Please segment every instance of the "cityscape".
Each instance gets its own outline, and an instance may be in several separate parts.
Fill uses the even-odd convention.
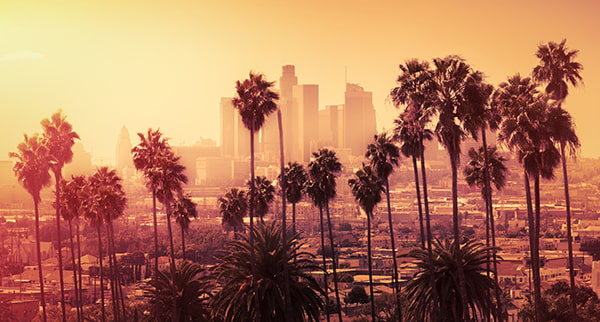
[[[506,78],[488,77],[488,71],[465,56],[447,52],[434,56],[399,56],[382,104],[382,88],[345,65],[335,87],[316,81],[306,64],[289,61],[243,66],[247,72],[229,80],[229,91],[209,89],[212,102],[187,115],[178,107],[148,105],[148,113],[120,106],[109,122],[85,109],[53,107],[42,115],[7,84],[6,102],[23,108],[16,115],[0,151],[8,149],[0,161],[0,321],[542,321],[600,321],[600,164],[593,129],[581,109],[582,87],[596,88],[596,72],[579,40],[557,34],[554,39],[529,43],[529,69],[505,71]],[[9,69],[25,61],[42,61],[50,59],[31,51],[0,55],[0,63]],[[160,100],[148,86],[144,95]],[[15,144],[12,126],[22,133]],[[146,6],[141,11],[168,8]],[[137,112],[140,120],[130,121]]]

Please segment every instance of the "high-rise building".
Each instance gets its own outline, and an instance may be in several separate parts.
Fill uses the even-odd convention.
[[[71,178],[71,176],[80,175],[89,175],[93,173],[94,169],[92,164],[92,160],[91,153],[87,152],[81,142],[77,142],[72,146],[73,155],[72,162],[65,164],[63,176],[65,178]],[[130,175],[134,172],[132,157],[130,152],[129,155],[129,165],[126,167],[122,167],[119,175],[123,176],[123,168],[128,175]],[[122,162],[126,162],[128,160],[123,160]],[[129,147],[129,152],[131,149]]]
[[[279,104],[282,114],[282,119],[284,138],[284,149],[286,162],[287,161],[295,160],[291,158],[295,151],[298,144],[298,131],[297,108],[294,103],[293,94],[293,88],[298,82],[295,72],[295,66],[291,65],[286,65],[282,67],[282,75],[279,82],[280,88],[280,97]]]
[[[364,154],[366,147],[373,139],[374,134],[376,134],[376,127],[375,110],[372,101],[372,92],[367,92],[360,85],[348,83],[346,85],[343,124],[344,131],[343,146],[351,149],[351,153],[356,156]]]
[[[220,107],[220,114],[221,130],[220,137],[221,153],[223,157],[242,158],[248,158],[250,154],[250,136],[249,132],[245,127],[238,112],[234,107],[232,102],[232,98],[221,98]]]
[[[295,119],[297,126],[297,144],[294,144],[292,154],[286,159],[291,160],[305,162],[309,161],[312,151],[316,146],[319,136],[318,85],[294,85],[292,93],[294,100],[294,106],[297,113]]]
[[[116,148],[116,158],[115,167],[119,175],[123,176],[127,174],[131,175],[134,167],[133,162],[131,150],[132,150],[132,144],[130,138],[129,132],[125,126],[123,126],[120,132]]]
[[[319,110],[319,141],[321,146],[330,146],[338,149],[341,146],[340,141],[343,136],[343,105],[326,105],[324,110]]]

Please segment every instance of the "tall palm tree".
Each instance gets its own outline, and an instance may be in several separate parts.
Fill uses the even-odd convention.
[[[56,206],[56,221],[58,254],[59,274],[61,293],[61,298],[62,320],[66,322],[66,310],[64,292],[64,284],[63,273],[61,233],[60,216],[60,182],[62,179],[62,169],[64,165],[71,162],[73,157],[73,153],[71,149],[75,140],[79,138],[78,134],[74,132],[71,124],[66,121],[66,116],[62,116],[62,111],[58,111],[52,115],[50,119],[44,119],[40,122],[44,131],[43,137],[48,149],[51,160],[50,164],[50,168],[54,174],[55,182]]]
[[[292,232],[296,234],[296,204],[301,201],[303,192],[303,188],[307,180],[307,176],[305,171],[302,165],[297,162],[290,162],[284,171],[285,185],[285,192],[287,200],[292,204]]]
[[[80,191],[83,186],[79,186],[80,180],[73,179],[68,181],[62,180],[60,184],[61,186],[61,204],[60,213],[64,220],[68,222],[69,226],[70,247],[73,272],[73,276],[77,316],[78,321],[81,321],[82,317],[81,306],[82,306],[81,299],[81,292],[78,281],[78,265],[75,259],[75,246],[73,228],[73,220],[77,220],[79,215],[79,211],[81,207]]]
[[[156,205],[156,195],[159,188],[160,181],[159,180],[161,172],[159,166],[161,158],[163,158],[168,149],[168,145],[167,141],[159,130],[148,129],[145,137],[143,133],[137,133],[140,139],[140,143],[132,149],[132,154],[134,165],[137,170],[142,172],[146,182],[146,187],[152,192],[154,240],[154,257],[155,255],[154,271],[158,271],[158,256],[159,252],[158,241],[158,229]]]
[[[264,222],[264,216],[268,213],[270,206],[275,197],[275,188],[270,180],[263,176],[257,176],[254,181],[254,193],[251,192],[249,193],[254,195],[254,203],[255,215],[260,218],[261,222]],[[251,179],[247,183],[249,190],[252,189]]]
[[[373,211],[375,206],[380,202],[382,198],[381,194],[385,191],[383,179],[376,174],[376,169],[375,171],[369,166],[362,165],[364,166],[356,172],[354,177],[348,180],[348,183],[355,198],[361,207],[365,212],[367,219],[367,247],[368,261],[369,283],[372,321],[377,321],[376,316],[373,287],[372,266],[371,227],[371,217],[373,217]],[[400,312],[400,307],[398,305],[397,312]]]
[[[375,175],[382,180],[385,187],[388,215],[388,221],[390,232],[390,237],[393,261],[393,267],[394,271],[392,275],[394,283],[394,290],[396,295],[398,309],[395,311],[400,314],[400,301],[399,292],[398,269],[396,254],[393,220],[392,219],[390,193],[389,177],[393,171],[394,166],[398,166],[400,155],[398,146],[394,144],[392,136],[388,136],[385,132],[374,136],[374,142],[369,144],[365,156],[369,161]],[[398,320],[401,321],[401,315],[398,315]]]
[[[458,203],[458,166],[460,161],[461,143],[468,135],[468,128],[464,128],[467,106],[465,91],[474,72],[464,60],[455,56],[448,56],[447,58],[434,58],[436,91],[437,97],[435,104],[438,115],[438,120],[435,130],[439,141],[445,148],[449,157],[452,174],[452,197],[454,245],[457,249],[454,253],[458,267],[458,278],[459,290],[458,295],[465,306],[462,311],[465,316],[465,320],[469,320],[465,297],[467,292],[462,265],[461,253],[458,249],[461,241],[459,222]]]
[[[170,147],[167,147],[167,151],[160,160],[158,165],[159,169],[158,179],[159,183],[157,191],[157,198],[164,206],[167,217],[167,226],[169,238],[170,254],[171,265],[173,274],[175,274],[174,247],[171,222],[172,212],[172,203],[176,198],[176,196],[183,194],[183,185],[188,182],[188,177],[184,174],[185,168],[180,162],[180,156],[176,156],[173,152]]]
[[[126,314],[122,300],[120,304],[119,301],[122,297],[122,293],[118,270],[118,265],[115,254],[114,237],[114,229],[113,222],[121,216],[125,210],[127,199],[120,183],[121,179],[117,175],[115,170],[107,167],[100,167],[90,178],[91,195],[87,197],[93,199],[88,216],[92,216],[92,223],[98,227],[97,231],[100,237],[101,232],[100,228],[104,222],[106,223],[109,263],[111,275],[111,286],[113,310],[113,314],[118,321],[121,316],[121,313]],[[99,238],[99,249],[101,249],[101,241]],[[123,319],[127,318],[123,315]]]
[[[192,201],[190,196],[178,196],[173,203],[172,207],[175,218],[176,223],[179,224],[181,233],[182,250],[183,260],[185,261],[186,257],[185,252],[185,233],[189,228],[190,222],[191,222],[190,218],[198,218],[198,213],[196,208],[196,204]]]
[[[255,292],[252,287],[253,271],[249,260],[251,256],[249,236],[252,232],[242,235],[240,240],[229,241],[226,245],[223,253],[217,255],[218,262],[214,269],[212,277],[221,290],[212,298],[210,305],[213,319],[220,319],[224,321],[259,321],[256,317],[261,316],[261,321],[284,321],[287,312],[292,321],[319,321],[319,315],[324,306],[322,298],[323,292],[317,281],[310,273],[322,270],[314,261],[314,255],[301,251],[302,245],[299,234],[288,234],[289,238],[284,244],[288,247],[283,246],[281,226],[277,221],[264,224],[260,223],[256,225],[254,233],[256,237],[255,243],[256,269],[259,292]],[[288,267],[291,298],[287,307],[283,296],[286,281],[283,274],[284,266]],[[263,305],[255,306],[257,296]],[[260,314],[256,310],[263,310]]]
[[[186,261],[182,261],[177,267],[174,280],[170,272],[164,271],[157,272],[154,278],[147,283],[152,287],[147,294],[149,298],[150,310],[149,321],[169,321],[173,322],[194,321],[210,321],[210,312],[208,308],[208,303],[211,297],[210,284],[207,280],[202,278],[203,271],[198,264]],[[173,308],[174,304],[177,311],[174,315]],[[175,315],[180,318],[177,321]],[[177,295],[173,299],[173,294]]]
[[[490,183],[492,183],[498,191],[504,187],[506,180],[506,175],[508,170],[504,164],[506,159],[498,154],[496,147],[489,147],[487,150],[487,156],[484,156],[484,149],[482,145],[477,152],[473,147],[468,151],[469,160],[464,169],[465,180],[469,186],[476,186],[481,189],[482,196],[486,205],[486,237],[489,235],[487,228],[491,227],[491,248],[493,260],[488,264],[493,264],[494,281],[498,284],[497,261],[495,231],[495,225],[493,213],[492,195]],[[497,301],[499,304],[501,293],[496,293]],[[486,246],[490,247],[489,237],[486,240]]]
[[[272,90],[275,82],[269,82],[265,79],[263,74],[249,72],[249,78],[242,81],[236,81],[236,95],[231,102],[239,112],[244,125],[250,132],[250,178],[251,182],[249,210],[250,230],[252,233],[254,222],[254,190],[254,181],[255,177],[254,160],[254,136],[264,124],[266,118],[278,109],[276,102],[279,98],[278,94]],[[250,243],[254,244],[254,238],[251,233],[250,238]],[[251,256],[251,266],[254,267],[254,256]],[[259,307],[258,297],[256,297],[256,305]],[[255,284],[255,290],[259,289]],[[260,321],[260,310],[258,310],[259,316]],[[251,247],[252,253],[255,249]]]
[[[233,188],[223,196],[218,199],[219,207],[219,211],[222,216],[222,224],[230,227],[234,232],[234,236],[237,240],[237,233],[243,231],[243,219],[247,214],[248,204],[245,192],[236,188]]]
[[[523,165],[526,197],[527,201],[532,269],[534,286],[534,303],[537,319],[542,321],[541,298],[541,288],[539,254],[540,212],[540,178],[550,179],[554,177],[553,169],[560,163],[560,154],[551,140],[552,136],[549,121],[549,104],[548,97],[541,95],[536,95],[535,84],[528,78],[522,78],[518,75],[509,78],[508,83],[502,83],[494,95],[494,103],[500,110],[503,117],[498,138],[500,142],[510,149],[516,152],[518,161]],[[534,183],[534,192],[535,214],[533,208],[530,187],[530,178]]]
[[[546,44],[539,45],[535,56],[540,60],[539,65],[534,68],[533,73],[533,79],[541,83],[546,84],[545,91],[552,99],[557,101],[558,115],[563,114],[562,109],[562,105],[565,101],[568,95],[569,84],[575,87],[579,85],[582,80],[580,73],[583,69],[583,65],[575,60],[578,54],[578,50],[571,50],[566,47],[566,39],[563,39],[560,43],[550,42]],[[572,241],[570,198],[569,194],[568,175],[565,149],[571,152],[575,151],[579,148],[580,144],[574,130],[574,126],[569,115],[563,115],[562,119],[567,119],[568,125],[560,121],[559,126],[562,124],[562,131],[557,131],[555,139],[561,153],[561,161],[563,168],[563,177],[565,197],[567,232],[569,265],[570,277],[571,299],[571,309],[574,317],[576,314],[576,302],[575,297],[576,291]]]
[[[337,262],[335,246],[333,236],[331,218],[329,208],[329,201],[336,197],[336,180],[337,174],[341,171],[342,166],[334,151],[324,148],[312,153],[312,159],[308,165],[308,172],[312,188],[307,192],[312,193],[313,200],[320,208],[320,212],[324,208],[327,218],[327,224],[328,228],[330,245],[332,252],[332,257],[333,279],[337,305],[341,304],[339,295],[337,271]],[[341,310],[338,310],[339,321],[343,321]],[[323,235],[323,224],[321,230]],[[323,253],[326,251],[322,248]]]
[[[49,172],[50,162],[50,158],[48,154],[48,149],[39,135],[30,136],[24,135],[24,141],[17,146],[18,152],[13,152],[9,153],[9,157],[15,159],[13,170],[18,180],[28,193],[32,196],[34,205],[35,221],[36,249],[38,265],[38,271],[40,283],[40,298],[43,314],[43,321],[47,322],[45,295],[41,253],[40,238],[39,215],[40,191],[45,187],[49,185],[51,178]]]
[[[488,294],[499,288],[492,278],[486,275],[485,266],[490,259],[487,255],[489,251],[486,246],[474,240],[468,240],[461,244],[459,250],[463,255],[459,257],[452,253],[456,252],[455,240],[444,239],[434,241],[435,262],[430,263],[427,252],[423,249],[412,249],[407,256],[415,258],[418,271],[404,288],[404,294],[408,300],[406,311],[407,319],[414,321],[438,321],[431,314],[438,307],[445,321],[464,321],[463,316],[473,316],[477,321],[482,321],[491,315],[496,317],[495,302]],[[464,263],[465,281],[468,286],[466,297],[459,296],[459,283],[457,277],[457,271],[459,266],[455,260],[462,257]],[[431,279],[434,286],[443,296],[436,298],[440,303],[434,303]],[[471,313],[467,315],[462,311],[466,307]],[[460,303],[464,300],[468,303]]]
[[[433,132],[427,128],[435,111],[434,106],[436,99],[434,72],[430,68],[428,62],[412,59],[399,66],[401,72],[397,79],[398,86],[392,89],[390,95],[396,108],[405,105],[406,109],[400,116],[394,131],[394,138],[402,142],[401,149],[404,155],[412,155],[418,206],[421,206],[417,166],[417,159],[421,160],[421,172],[423,188],[423,208],[419,215],[421,219],[423,210],[425,215],[425,226],[427,245],[430,261],[433,262],[432,237],[425,161],[424,144],[425,140],[432,140]],[[432,284],[433,295],[436,299],[438,295]],[[423,237],[423,227],[420,233]],[[438,311],[434,309],[434,314]]]

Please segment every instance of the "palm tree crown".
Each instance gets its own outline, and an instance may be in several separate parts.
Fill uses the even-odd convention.
[[[219,207],[219,211],[222,216],[222,224],[228,226],[236,232],[243,230],[243,219],[247,214],[248,205],[245,192],[236,188],[233,188],[223,196],[218,199]]]
[[[50,119],[44,119],[40,122],[44,131],[44,135],[45,143],[49,151],[50,156],[52,159],[51,165],[54,172],[60,171],[65,164],[71,162],[73,157],[73,153],[71,149],[74,144],[75,139],[79,139],[78,133],[74,132],[70,123],[66,121],[66,116],[64,116],[60,110],[52,115]]]
[[[249,77],[242,82],[236,81],[236,92],[237,96],[232,100],[234,107],[238,109],[245,127],[250,130],[256,131],[262,127],[267,117],[278,109],[275,101],[279,99],[279,95],[270,89],[274,86],[274,82],[269,82],[264,79],[264,75],[250,72]]]
[[[379,177],[375,175],[371,167],[363,164],[363,167],[355,173],[355,177],[348,180],[348,184],[350,185],[352,193],[359,204],[368,215],[372,215],[374,207],[382,200],[382,194],[384,191],[383,181]]]
[[[392,138],[385,133],[383,133],[374,136],[374,142],[369,144],[365,156],[370,162],[370,164],[376,176],[386,181],[393,171],[394,166],[398,166],[399,158],[399,148],[392,142]]]
[[[13,170],[18,180],[25,189],[33,198],[36,202],[40,202],[40,191],[51,183],[51,177],[49,173],[50,161],[48,150],[40,136],[38,134],[31,136],[24,135],[24,141],[20,143],[17,147],[18,152],[13,152],[9,153],[9,157],[15,159]]]
[[[539,45],[535,55],[540,60],[539,65],[534,68],[533,73],[533,77],[536,81],[547,84],[544,91],[550,95],[551,99],[559,101],[563,101],[568,95],[568,85],[578,86],[582,79],[580,72],[584,69],[581,63],[574,61],[580,51],[576,50],[569,50],[566,46],[566,38],[559,43],[551,42]]]
[[[307,180],[306,172],[304,170],[303,166],[297,162],[290,162],[285,169],[286,189],[286,194],[287,200],[291,203],[298,203],[302,198],[302,194],[304,185]]]
[[[270,180],[263,176],[259,176],[255,178],[254,183],[255,189],[254,193],[255,199],[255,213],[258,217],[262,219],[269,211],[270,203],[274,200],[275,196],[275,188]],[[252,189],[251,183],[249,180],[247,183],[248,188]]]
[[[480,188],[485,197],[484,169],[485,159],[483,153],[483,147],[480,147],[477,152],[473,147],[469,150],[468,155],[470,159],[464,169],[464,173],[466,181],[469,186],[476,186]],[[489,147],[487,151],[488,169],[490,177],[490,182],[495,185],[496,189],[500,190],[505,185],[506,179],[506,175],[508,170],[504,164],[506,160],[504,157],[500,156],[495,147]]]
[[[223,253],[217,256],[218,261],[213,274],[218,286],[223,288],[214,297],[211,303],[213,318],[219,318],[225,321],[255,321],[257,315],[254,297],[258,295],[252,290],[252,269],[250,264],[251,248],[248,234],[252,233],[256,235],[255,247],[256,261],[256,279],[259,287],[258,296],[261,302],[261,315],[262,321],[283,321],[285,312],[289,310],[292,321],[319,321],[320,312],[323,307],[322,290],[317,281],[308,273],[322,270],[314,261],[314,255],[302,251],[298,234],[287,233],[286,247],[283,246],[282,239],[281,225],[274,221],[268,224],[257,224],[255,231],[241,236],[241,240],[227,242]],[[289,302],[290,306],[286,307],[284,299],[284,265],[288,267],[291,298]]]

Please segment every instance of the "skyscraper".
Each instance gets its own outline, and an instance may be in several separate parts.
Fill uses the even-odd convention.
[[[220,138],[221,152],[223,157],[242,158],[247,158],[250,154],[249,147],[250,141],[250,136],[249,131],[245,128],[238,112],[234,107],[232,103],[232,98],[228,97],[225,98],[221,98],[220,107],[220,119],[221,127]]]
[[[364,154],[367,146],[371,142],[376,131],[376,125],[375,110],[372,101],[372,92],[367,92],[360,85],[348,83],[346,85],[343,123],[344,131],[343,146],[351,149],[352,155],[358,156]]]
[[[297,114],[294,119],[297,125],[297,144],[294,144],[292,154],[288,160],[306,162],[310,160],[311,152],[316,146],[319,136],[318,85],[294,85],[292,93],[294,100],[294,106]]]
[[[279,82],[280,90],[280,97],[279,104],[282,114],[282,118],[284,138],[284,149],[286,162],[294,160],[292,157],[298,143],[298,139],[297,135],[298,131],[297,114],[297,109],[294,105],[293,92],[293,88],[298,82],[295,72],[295,66],[291,65],[286,65],[282,67],[282,75]]]
[[[123,126],[120,132],[116,148],[116,158],[115,167],[119,175],[123,177],[126,175],[132,175],[133,165],[132,153],[131,152],[132,146],[130,138],[130,134],[125,126]]]

